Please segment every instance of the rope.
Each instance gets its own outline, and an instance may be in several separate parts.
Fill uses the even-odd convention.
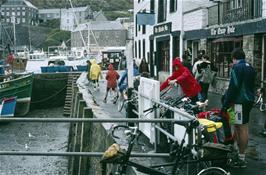
[[[46,101],[54,97],[63,91],[67,86],[68,85],[65,86],[57,92],[54,94],[52,94],[52,95],[40,100],[36,101],[32,101],[31,104],[34,104]]]

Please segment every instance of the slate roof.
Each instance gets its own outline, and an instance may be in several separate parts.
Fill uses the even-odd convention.
[[[119,21],[92,21],[88,23],[80,24],[74,31],[74,32],[77,31],[88,30],[88,24],[90,29],[91,30],[96,30],[94,31],[101,30],[126,30]]]

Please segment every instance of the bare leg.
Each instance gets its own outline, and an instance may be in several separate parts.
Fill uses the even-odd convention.
[[[245,149],[247,148],[248,142],[249,133],[248,132],[248,124],[245,124],[241,125],[235,125],[235,131],[236,139],[238,146],[239,150],[239,154],[245,154]]]

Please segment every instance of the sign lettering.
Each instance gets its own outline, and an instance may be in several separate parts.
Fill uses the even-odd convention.
[[[235,27],[233,26],[226,26],[228,27],[223,27],[215,28],[211,29],[210,32],[212,36],[221,35],[227,35],[235,33]]]

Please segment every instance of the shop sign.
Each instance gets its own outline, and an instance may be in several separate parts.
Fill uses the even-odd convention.
[[[236,31],[234,26],[226,26],[228,27],[224,27],[214,28],[210,30],[211,34],[211,36],[224,35],[234,34]]]
[[[171,24],[173,23],[165,23],[167,24],[157,25],[159,26],[154,26],[154,35],[166,34],[171,32]]]

